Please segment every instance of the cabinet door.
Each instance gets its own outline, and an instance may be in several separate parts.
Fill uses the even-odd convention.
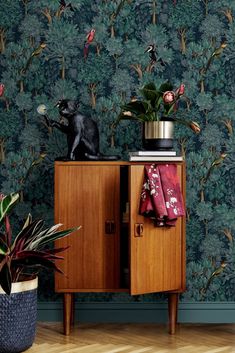
[[[131,294],[141,294],[154,292],[171,291],[183,291],[185,284],[185,222],[184,218],[178,218],[175,227],[155,227],[151,219],[139,215],[139,204],[144,174],[144,165],[132,165],[130,168],[130,173],[129,177],[130,181],[130,255],[130,290]],[[181,184],[182,192],[185,188],[184,177],[184,165],[180,163],[177,167],[177,171]],[[137,236],[136,231],[137,224],[143,224],[143,233],[141,237]]]
[[[62,269],[65,275],[56,274],[56,291],[102,291],[105,289],[114,289],[119,287],[119,218],[120,166],[74,165],[56,165],[55,174],[55,223],[63,223],[63,228],[68,228],[81,225],[81,229],[76,234],[72,234],[67,237],[56,242],[56,247],[69,246],[69,248],[64,254],[66,260],[58,262],[58,266]]]

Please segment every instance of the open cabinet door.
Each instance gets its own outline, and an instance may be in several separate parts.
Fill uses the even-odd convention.
[[[130,208],[130,291],[131,295],[155,292],[174,291],[179,292],[183,291],[185,286],[185,218],[178,218],[175,227],[155,227],[151,219],[139,215],[139,208],[140,196],[143,182],[144,172],[144,165],[131,165],[129,171]],[[185,194],[185,181],[184,162],[177,164],[177,172],[180,181],[183,194]]]

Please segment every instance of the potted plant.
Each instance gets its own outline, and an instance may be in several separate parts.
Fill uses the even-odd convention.
[[[143,86],[140,90],[141,98],[139,99],[134,98],[128,103],[122,106],[122,111],[118,118],[118,122],[123,119],[132,119],[140,121],[144,123],[143,136],[143,144],[145,149],[152,150],[171,149],[173,146],[173,141],[174,123],[176,122],[181,123],[191,128],[196,133],[200,132],[200,127],[196,122],[177,119],[174,113],[176,113],[180,99],[184,96],[185,87],[183,83],[174,91],[171,83],[165,82],[157,89],[154,83],[149,83]]]
[[[55,264],[55,259],[64,259],[56,254],[60,253],[66,248],[53,249],[46,246],[55,240],[66,236],[79,228],[64,230],[58,230],[61,225],[61,223],[45,229],[43,220],[32,220],[30,213],[28,216],[20,232],[13,238],[9,220],[9,214],[18,201],[19,197],[19,193],[14,193],[7,196],[0,195],[0,306],[1,310],[0,331],[0,349],[1,353],[10,353],[21,352],[29,348],[34,341],[36,325],[37,299],[37,275],[39,268],[43,267],[62,272]]]

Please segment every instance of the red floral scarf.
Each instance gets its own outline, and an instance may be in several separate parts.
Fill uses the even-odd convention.
[[[183,200],[179,180],[177,174],[177,166],[174,164],[153,164],[151,165],[145,165],[145,173],[140,202],[140,214],[153,219],[156,226],[175,226],[177,218],[185,215]]]

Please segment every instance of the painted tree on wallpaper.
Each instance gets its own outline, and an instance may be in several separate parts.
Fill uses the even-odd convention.
[[[101,135],[101,148],[105,153],[118,154],[126,158],[128,151],[141,147],[141,130],[137,123],[123,122],[115,128],[115,123],[120,105],[132,96],[138,95],[138,89],[146,82],[153,81],[158,85],[168,79],[176,86],[183,82],[186,86],[188,102],[177,114],[185,119],[198,121],[202,129],[201,134],[197,136],[184,127],[176,127],[176,147],[187,159],[187,291],[182,298],[189,300],[235,300],[235,248],[234,244],[235,228],[234,208],[235,204],[235,140],[234,136],[235,104],[235,48],[234,1],[190,0],[167,1],[163,0],[70,0],[74,10],[61,8],[58,0],[7,0],[1,9],[0,40],[0,81],[5,84],[5,93],[0,99],[0,172],[1,192],[7,193],[20,189],[22,201],[17,210],[17,218],[30,211],[35,216],[53,218],[53,158],[66,154],[66,142],[62,134],[48,127],[35,110],[40,103],[47,104],[50,118],[59,119],[55,104],[58,99],[64,98],[79,99],[82,112],[92,117],[98,122]],[[153,67],[145,50],[150,43],[156,45],[157,62]],[[87,46],[87,54],[83,55],[87,40],[87,34],[95,28],[95,37]],[[104,300],[116,300],[119,295],[109,295]],[[142,300],[154,300],[155,296],[143,296]]]

